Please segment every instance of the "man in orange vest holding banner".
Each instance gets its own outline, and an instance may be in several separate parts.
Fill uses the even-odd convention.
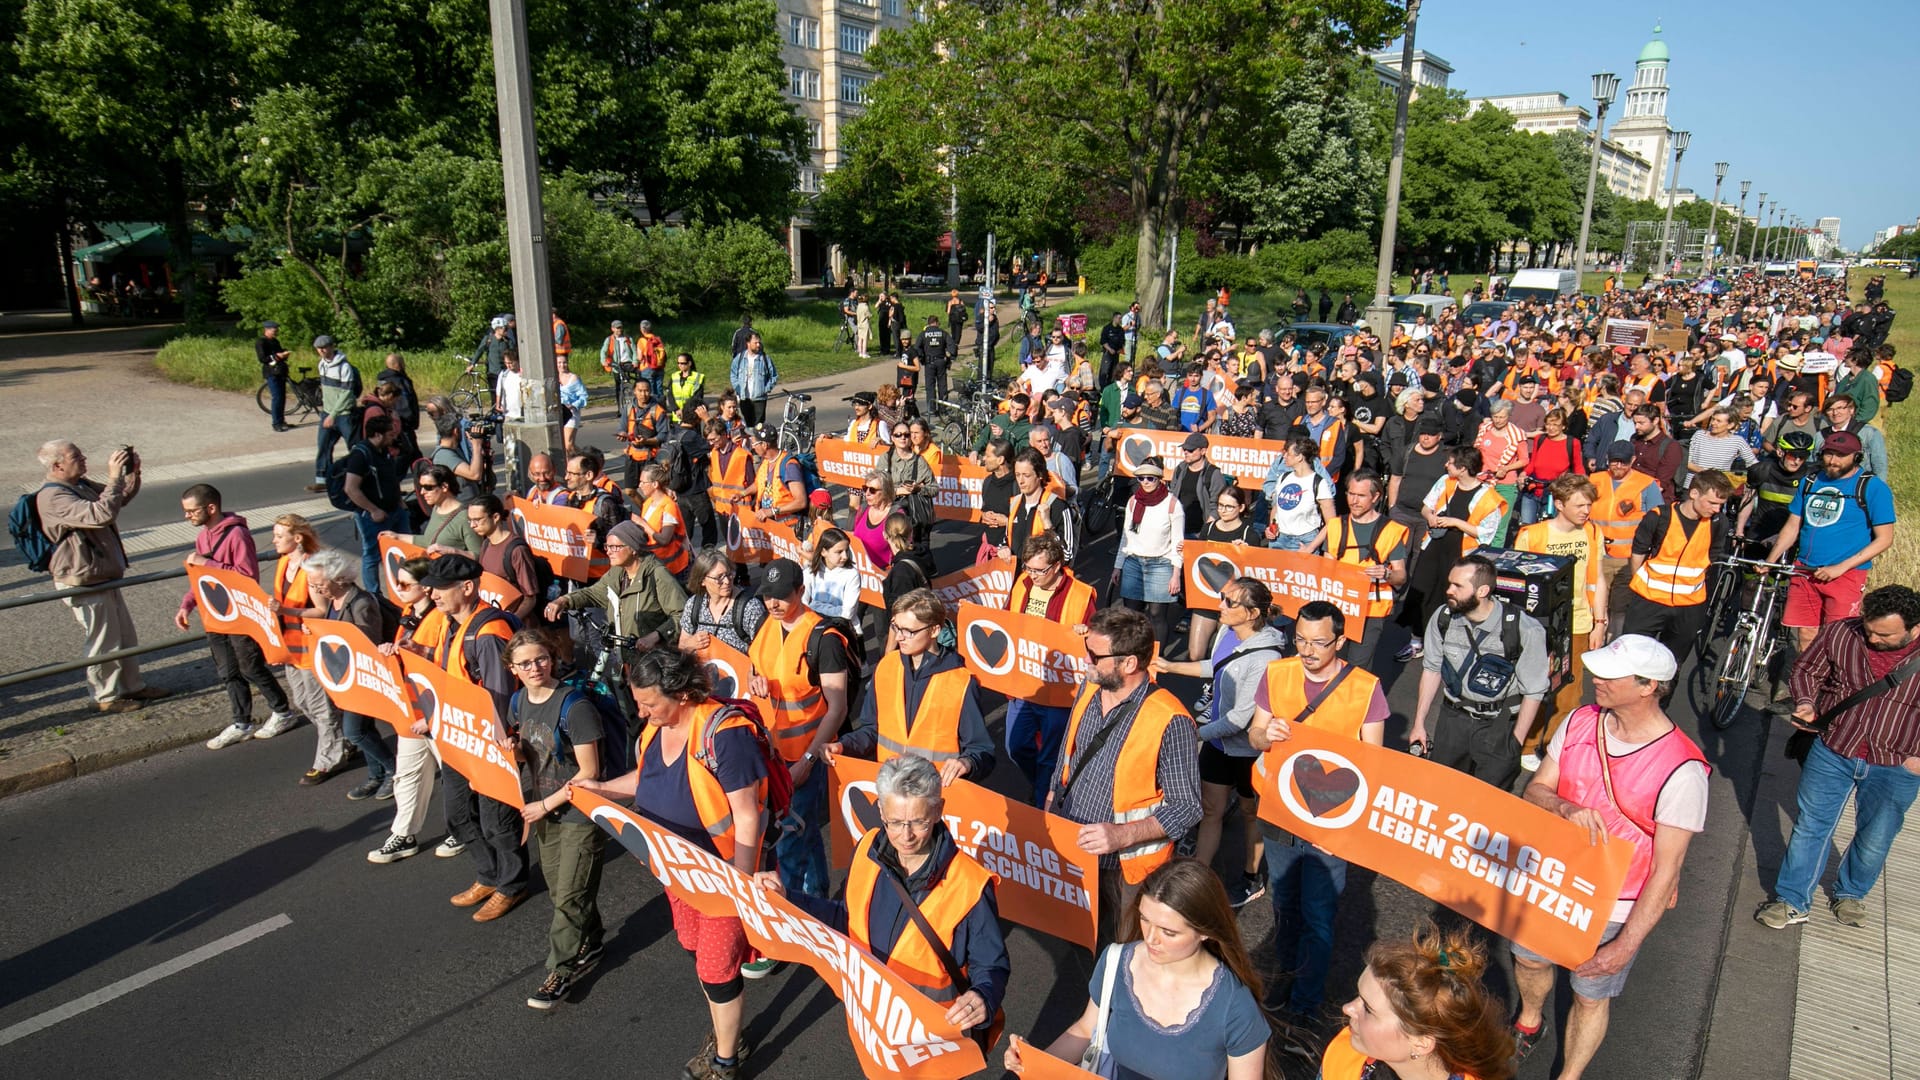
[[[1045,805],[1049,812],[1083,824],[1077,839],[1082,850],[1100,857],[1097,943],[1102,946],[1115,940],[1119,918],[1129,909],[1147,875],[1173,857],[1175,845],[1198,825],[1202,816],[1196,727],[1185,706],[1169,691],[1155,686],[1147,675],[1155,641],[1147,616],[1126,608],[1110,608],[1093,615],[1087,630],[1088,680],[1073,705]]]
[[[437,608],[445,615],[447,630],[433,659],[450,674],[486,689],[495,702],[495,717],[488,719],[497,740],[506,745],[500,717],[506,715],[515,683],[508,669],[507,646],[517,629],[511,616],[480,601],[478,584],[482,571],[480,564],[466,555],[450,554],[433,559],[418,583],[428,589]],[[530,880],[528,852],[521,842],[522,816],[520,809],[477,794],[458,771],[444,767],[441,775],[449,835],[434,852],[441,858],[454,857],[472,845],[477,881],[450,899],[455,907],[478,907],[473,921],[488,922],[503,916],[526,898]]]
[[[1039,617],[1084,633],[1096,607],[1094,587],[1076,578],[1069,567],[1064,544],[1054,533],[1041,533],[1026,541],[1022,572],[1016,577],[1008,597],[1008,610]],[[1008,701],[1005,731],[1008,754],[1032,786],[1036,805],[1043,805],[1049,781],[1054,774],[1061,740],[1067,728],[1069,709],[1014,699]]]
[[[687,549],[685,524],[678,502],[667,486],[667,467],[657,462],[652,462],[641,469],[637,482],[637,493],[641,502],[635,513],[635,519],[645,534],[647,551],[659,559],[676,578],[683,580],[690,560]]]
[[[1379,746],[1384,744],[1384,724],[1390,712],[1377,677],[1339,658],[1339,647],[1345,639],[1345,615],[1328,601],[1311,601],[1299,609],[1294,634],[1297,655],[1271,662],[1257,696],[1247,735],[1252,746],[1264,753],[1254,766],[1265,774],[1280,766],[1292,725],[1304,724]],[[1296,973],[1286,1009],[1299,1037],[1317,1052],[1338,901],[1346,884],[1347,862],[1271,824],[1263,821],[1269,894],[1275,913],[1275,945],[1280,970]]]
[[[1623,634],[1604,648],[1583,653],[1583,666],[1593,678],[1595,704],[1576,710],[1548,744],[1545,759],[1524,792],[1524,798],[1588,829],[1595,844],[1608,834],[1633,844],[1629,871],[1595,955],[1572,972],[1571,985],[1575,997],[1561,1045],[1561,1080],[1579,1080],[1606,1035],[1611,999],[1619,995],[1638,952],[1675,897],[1689,841],[1706,826],[1708,770],[1699,748],[1667,718],[1658,702],[1670,692],[1679,667],[1674,655],[1656,640],[1637,634]],[[1515,981],[1521,1004],[1514,1025],[1517,1057],[1524,1059],[1543,1039],[1545,1002],[1557,979],[1552,962],[1514,943]]]
[[[1376,471],[1362,467],[1349,476],[1347,495],[1349,515],[1328,523],[1325,553],[1342,562],[1363,567],[1369,582],[1365,629],[1361,641],[1347,645],[1347,661],[1366,670],[1370,667],[1378,647],[1379,637],[1393,614],[1395,589],[1406,584],[1410,533],[1406,526],[1387,517],[1381,510],[1384,482]]]
[[[1674,654],[1677,663],[1684,662],[1705,619],[1711,563],[1725,557],[1729,549],[1728,524],[1719,512],[1733,493],[1733,485],[1724,472],[1706,470],[1692,475],[1684,500],[1646,516],[1636,529],[1632,545],[1629,589],[1626,595],[1619,633],[1642,635],[1658,640]]]
[[[772,699],[773,715],[766,718],[775,746],[792,773],[794,789],[788,815],[779,822],[780,836],[774,851],[782,881],[788,893],[828,896],[829,882],[824,830],[827,822],[827,773],[822,755],[847,716],[850,686],[860,674],[843,631],[829,626],[801,601],[802,572],[793,560],[781,558],[769,563],[760,593],[769,614],[754,637],[749,653],[754,671],[748,683],[751,695]]]
[[[595,546],[603,546],[611,527],[629,518],[628,502],[620,489],[603,471],[604,462],[598,451],[588,450],[568,458],[564,478],[568,491],[567,506],[586,510],[594,516]]]
[[[978,705],[976,681],[956,652],[939,646],[934,637],[950,618],[946,607],[931,589],[921,588],[901,596],[892,606],[890,630],[896,648],[881,658],[862,700],[856,728],[826,747],[829,761],[841,752],[860,758],[874,757],[883,764],[903,754],[912,753],[935,763],[943,786],[963,777],[980,784],[995,765],[994,749]]]
[[[1635,450],[1631,441],[1615,441],[1608,449],[1606,469],[1588,475],[1597,490],[1591,519],[1599,528],[1606,544],[1602,570],[1608,581],[1610,596],[1622,598],[1627,587],[1634,531],[1648,512],[1665,504],[1666,500],[1654,478],[1635,467]]]

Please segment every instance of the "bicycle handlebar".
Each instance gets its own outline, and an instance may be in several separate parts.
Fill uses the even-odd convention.
[[[1773,563],[1762,560],[1748,559],[1733,555],[1729,555],[1715,561],[1714,565],[1728,568],[1749,567],[1769,571],[1775,571],[1798,575],[1811,574],[1811,569],[1789,563]]]

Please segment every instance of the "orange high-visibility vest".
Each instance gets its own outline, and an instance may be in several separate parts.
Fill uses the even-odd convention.
[[[645,438],[658,438],[660,423],[669,419],[667,412],[658,402],[651,402],[643,408],[635,402],[627,408],[625,433],[630,436],[641,435],[643,429]],[[628,458],[643,463],[650,461],[656,456],[657,448],[629,444],[626,451]]]
[[[445,613],[436,606],[431,606],[418,625],[410,632],[403,626],[395,631],[395,644],[411,643],[427,650],[430,655],[437,655],[446,636],[447,622]]]
[[[751,490],[750,474],[753,461],[751,453],[743,447],[736,446],[725,456],[717,452],[708,457],[709,495],[715,513],[730,514],[736,512],[735,499],[747,497]]]
[[[570,328],[559,316],[551,316],[551,327],[554,339],[554,350],[559,366],[564,367],[570,357],[571,349],[571,337]]]
[[[813,629],[823,621],[817,613],[804,609],[790,631],[778,619],[766,618],[756,633],[748,652],[754,671],[766,678],[774,716],[769,719],[770,733],[783,759],[791,763],[802,758],[829,709],[823,689],[813,683],[807,648]]]
[[[896,756],[913,752],[937,764],[960,758],[959,727],[962,708],[974,677],[964,667],[933,674],[910,723],[905,713],[905,661],[899,652],[888,652],[877,665],[873,678],[876,711],[877,761],[884,762]]]
[[[272,595],[282,608],[303,609],[313,607],[305,567],[295,568],[289,575],[290,563],[284,556],[277,562],[272,584]],[[291,657],[290,661],[295,667],[311,669],[311,661],[302,619],[288,615],[283,612],[278,617],[282,641]]]
[[[1587,540],[1588,553],[1585,561],[1584,586],[1588,591],[1590,604],[1601,577],[1601,559],[1606,545],[1600,528],[1593,520],[1589,520],[1583,530]],[[1515,550],[1547,554],[1550,535],[1549,521],[1545,519],[1520,528],[1514,543]]]
[[[1667,517],[1666,529],[1659,550],[1644,560],[1632,579],[1631,588],[1635,593],[1655,603],[1678,607],[1699,605],[1706,601],[1707,574],[1710,566],[1711,521],[1701,519],[1689,537],[1680,525],[1676,506],[1664,507]]]
[[[476,681],[469,672],[466,657],[466,649],[469,642],[485,636],[496,637],[504,643],[510,640],[515,632],[511,623],[504,613],[488,604],[481,604],[450,634],[444,634],[438,648],[438,658],[441,666],[450,673],[469,682]]]
[[[1362,1080],[1368,1065],[1374,1060],[1358,1052],[1353,1046],[1351,1028],[1341,1031],[1326,1048],[1321,1059],[1320,1070],[1321,1080]],[[1469,1075],[1463,1080],[1477,1080]]]
[[[721,718],[714,734],[733,728],[753,726],[753,720],[736,708],[730,708],[717,700],[692,707],[693,715],[685,748],[687,781],[697,813],[719,856],[732,863],[736,849],[733,832],[734,818],[732,806],[710,763],[703,760],[703,750],[708,737],[707,728],[717,713],[726,708],[728,714]],[[643,762],[648,749],[660,730],[655,724],[645,724],[639,737],[637,757]],[[761,802],[764,816],[766,782],[764,778],[755,783],[756,798]],[[769,825],[763,818],[763,829]]]
[[[1063,579],[1052,595],[1045,618],[1070,628],[1088,623],[1096,606],[1096,594],[1092,586],[1074,577],[1070,571],[1063,571]],[[1017,576],[1009,594],[1008,610],[1018,613],[1026,613],[1033,585],[1029,575],[1023,571]]]
[[[781,480],[781,474],[786,464],[793,459],[792,455],[783,451],[770,460],[763,459],[758,462],[754,487],[756,512],[772,515],[779,505],[785,502],[789,494],[787,483]]]
[[[964,852],[956,852],[951,862],[917,906],[929,927],[941,938],[940,947],[950,950],[955,932],[989,889],[997,883],[997,878]],[[947,1004],[959,997],[959,988],[953,985],[934,946],[925,939],[912,918],[908,918],[885,959],[886,966],[933,1001]],[[871,829],[856,845],[846,883],[849,936],[862,947],[874,952],[869,923],[872,897],[883,869],[870,852],[881,830]]]
[[[1381,556],[1404,542],[1410,534],[1406,526],[1383,515],[1369,547],[1363,548],[1353,541],[1354,527],[1348,518],[1338,518],[1330,523],[1326,547],[1338,561],[1363,567],[1387,564]],[[1388,580],[1370,583],[1367,617],[1374,619],[1385,618],[1391,614],[1394,601],[1394,588]]]
[[[883,423],[878,416],[869,414],[867,426],[863,429],[857,418],[850,420],[844,437],[850,442],[871,447],[880,444],[880,430]]]
[[[655,539],[648,544],[648,550],[665,565],[675,576],[684,572],[690,560],[684,541],[684,522],[677,501],[671,493],[661,490],[645,500],[637,516],[647,527]],[[679,524],[669,540],[662,542],[657,539],[664,528],[669,511]]]
[[[1340,479],[1343,462],[1335,462],[1331,460],[1340,438],[1346,429],[1346,421],[1334,420],[1320,434],[1318,450],[1320,463],[1325,467],[1331,480],[1337,484]]]
[[[1147,819],[1166,801],[1157,781],[1157,766],[1166,730],[1171,723],[1194,723],[1184,706],[1166,689],[1153,689],[1136,713],[1116,761],[1110,821],[1120,825]],[[1118,853],[1122,875],[1129,884],[1138,884],[1173,855],[1173,840],[1164,837],[1132,846]],[[1070,781],[1080,724],[1092,696],[1101,692],[1095,684],[1085,683],[1073,706],[1061,749],[1061,783]]]
[[[1633,535],[1645,513],[1642,503],[1644,492],[1656,482],[1650,475],[1635,469],[1616,487],[1609,471],[1603,470],[1588,475],[1598,491],[1593,507],[1592,523],[1598,525],[1604,540],[1606,556],[1617,559],[1630,558]]]
[[[1467,520],[1472,529],[1463,534],[1461,556],[1469,554],[1479,547],[1478,529],[1488,517],[1503,513],[1507,507],[1492,483],[1482,483],[1469,505]],[[1444,479],[1438,509],[1443,512],[1458,490],[1459,485],[1455,478],[1449,476]]]

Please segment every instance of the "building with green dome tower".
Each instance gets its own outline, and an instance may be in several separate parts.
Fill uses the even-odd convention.
[[[1637,59],[1633,79],[1627,90],[1621,116],[1610,132],[1610,140],[1653,163],[1646,190],[1637,194],[1636,198],[1655,199],[1666,190],[1668,170],[1671,166],[1671,130],[1667,114],[1669,50],[1661,35],[1661,26],[1655,25],[1652,38],[1642,49]]]

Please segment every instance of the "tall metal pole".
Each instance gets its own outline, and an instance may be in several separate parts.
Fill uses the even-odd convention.
[[[1736,219],[1736,230],[1731,244],[1726,248],[1730,258],[1737,262],[1739,258],[1738,242],[1742,226],[1744,222],[1744,207],[1751,185],[1751,180],[1742,180],[1740,184],[1740,200],[1739,209]]]
[[[1764,219],[1764,213],[1768,197],[1767,193],[1761,192],[1758,198],[1755,217],[1756,225],[1753,236],[1750,240],[1748,259],[1749,264],[1756,261],[1757,244],[1761,233]]]
[[[1708,232],[1702,247],[1704,273],[1710,274],[1714,264],[1714,248],[1719,242],[1718,229],[1721,211],[1719,201],[1722,184],[1730,166],[1727,162],[1721,161],[1714,164],[1716,180],[1713,198],[1710,208]]]
[[[1762,249],[1764,260],[1775,261],[1775,251],[1777,244],[1777,237],[1774,231],[1774,223],[1781,218],[1779,201],[1777,199],[1769,210],[1767,230]]]
[[[1411,93],[1416,27],[1421,0],[1407,0],[1405,28],[1398,86],[1396,92],[1396,113],[1387,183],[1386,199],[1377,265],[1375,294],[1365,313],[1365,319],[1373,333],[1384,343],[1392,339],[1394,315],[1390,301],[1394,247],[1397,239],[1397,223],[1403,167],[1408,108]]]
[[[959,266],[957,236],[957,151],[950,151],[949,171],[950,187],[950,204],[949,257],[947,269],[947,285],[949,289],[956,288],[959,282]]]
[[[550,322],[552,308],[544,234],[544,219],[531,87],[530,58],[524,0],[489,0],[514,306],[519,333],[518,353],[522,366],[523,420],[505,435],[526,448],[516,459],[522,469],[531,453],[556,453],[563,448],[557,372]]]
[[[1607,110],[1617,92],[1619,80],[1611,71],[1592,75],[1592,93],[1596,106],[1596,120],[1590,155],[1590,166],[1574,270],[1584,274],[1588,255],[1588,245],[1597,184],[1597,175],[1603,150],[1604,124]]]
[[[1665,223],[1663,227],[1658,265],[1658,272],[1663,275],[1668,274],[1668,260],[1671,242],[1671,232],[1678,175],[1681,161],[1690,140],[1690,132],[1676,131],[1672,136],[1674,151],[1673,167],[1670,173]]]

